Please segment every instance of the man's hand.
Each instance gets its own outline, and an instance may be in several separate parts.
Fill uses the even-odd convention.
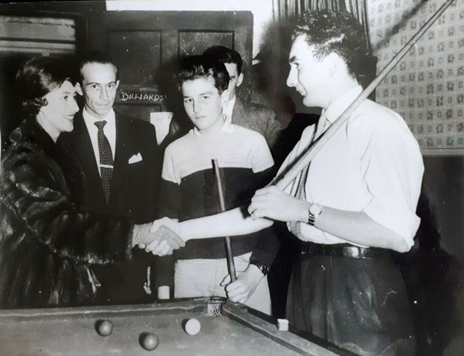
[[[185,246],[185,242],[176,234],[164,226],[160,226],[155,233],[151,231],[153,224],[135,225],[134,230],[133,246],[137,245],[141,248],[156,255],[162,256],[172,254],[173,250],[178,249]]]
[[[296,198],[286,193],[274,186],[270,186],[256,191],[252,199],[252,202],[248,208],[248,212],[253,220],[260,218],[269,218],[275,220],[286,222],[295,221],[307,221],[307,218],[309,203],[305,201]]]
[[[164,218],[156,220],[152,223],[150,230],[150,232],[154,233],[162,226],[164,226],[168,228],[173,232],[177,234],[177,236],[181,237],[180,231],[179,220],[177,219],[171,219],[167,217],[164,217]]]
[[[150,235],[153,236],[153,241],[149,243],[145,244],[139,244],[139,247],[145,249],[146,252],[150,252],[156,255],[163,256],[172,254],[173,250],[180,248],[185,246],[185,242],[180,236],[178,225],[178,220],[174,219],[170,219],[165,217],[165,218],[160,219],[153,222],[150,227]]]
[[[264,278],[264,274],[254,265],[249,265],[245,271],[239,274],[236,280],[232,283],[230,283],[230,275],[226,276],[221,283],[221,286],[227,285],[225,288],[228,299],[234,302],[244,304],[251,296],[253,294],[262,278]]]

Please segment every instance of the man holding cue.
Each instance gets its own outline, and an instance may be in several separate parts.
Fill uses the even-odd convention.
[[[220,214],[179,223],[166,219],[155,222],[153,229],[165,224],[185,240],[221,236],[233,236],[256,231],[271,225],[275,220],[287,222],[289,230],[304,242],[290,282],[287,305],[287,317],[292,325],[361,355],[413,355],[415,348],[411,311],[402,277],[391,260],[389,251],[406,252],[411,248],[420,220],[415,213],[420,191],[424,167],[418,145],[404,121],[397,113],[366,99],[317,154],[307,168],[283,191],[274,186],[267,187],[256,192],[246,214],[239,208]],[[366,52],[363,29],[351,14],[324,11],[307,13],[295,26],[292,38],[293,42],[289,56],[290,70],[286,85],[296,88],[307,107],[322,107],[322,114],[317,124],[308,127],[281,167],[280,172],[286,171],[327,128],[333,124],[362,91],[357,79]]]

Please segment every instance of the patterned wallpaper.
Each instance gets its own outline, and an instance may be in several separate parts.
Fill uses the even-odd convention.
[[[464,0],[456,0],[409,52],[376,89],[376,101],[401,114],[417,139],[424,154],[464,154]],[[369,0],[368,13],[371,42],[378,60],[378,73],[435,12],[443,4],[445,0],[430,0],[425,2],[420,0]],[[398,31],[393,30],[396,26]]]

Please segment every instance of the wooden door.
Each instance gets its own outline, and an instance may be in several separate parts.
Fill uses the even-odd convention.
[[[223,45],[238,51],[242,56],[246,65],[251,65],[252,55],[252,34],[253,20],[251,12],[160,12],[152,11],[110,12],[88,12],[87,46],[89,50],[99,50],[109,53],[119,66],[120,93],[115,105],[116,109],[128,116],[149,121],[151,112],[170,111],[181,114],[183,110],[176,99],[178,93],[173,81],[174,65],[181,56],[199,54],[212,45]],[[249,85],[245,85],[245,92],[249,90]]]

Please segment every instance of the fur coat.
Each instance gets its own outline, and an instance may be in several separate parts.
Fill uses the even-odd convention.
[[[94,289],[89,277],[89,266],[95,264],[104,264],[128,260],[131,256],[132,223],[126,219],[120,219],[81,211],[69,198],[69,189],[61,168],[56,161],[55,143],[35,120],[24,120],[20,127],[11,134],[11,145],[3,159],[0,198],[0,308],[67,306],[87,304],[94,295]]]

